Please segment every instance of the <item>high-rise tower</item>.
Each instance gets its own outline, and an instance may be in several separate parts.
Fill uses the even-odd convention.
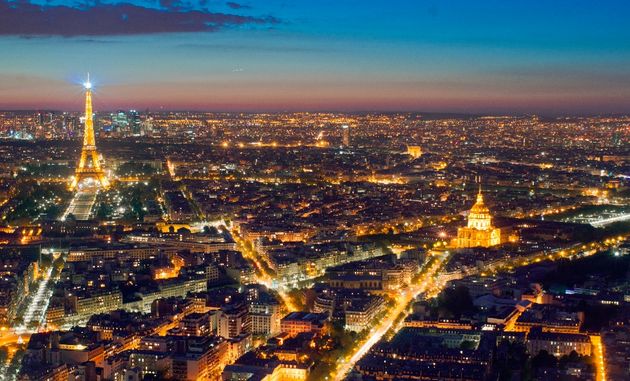
[[[79,162],[75,172],[75,176],[71,185],[71,189],[81,188],[85,187],[90,188],[109,188],[109,182],[101,166],[98,156],[95,141],[93,122],[92,99],[92,86],[89,80],[89,74],[88,79],[84,86],[86,91],[85,96],[85,119],[83,145]]]
[[[350,130],[348,125],[342,125],[342,146],[346,148],[350,146]]]

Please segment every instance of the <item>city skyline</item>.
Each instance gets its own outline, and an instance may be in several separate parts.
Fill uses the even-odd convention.
[[[591,2],[582,0],[543,2],[436,0],[421,1],[151,0],[0,0],[0,381],[630,381],[630,32],[626,20],[630,5],[620,1]]]
[[[361,2],[295,2],[288,4],[280,1],[206,2],[103,2],[89,6],[67,1],[32,1],[24,2],[0,2],[0,48],[5,53],[0,60],[0,109],[35,109],[80,110],[80,85],[87,71],[93,72],[98,110],[134,109],[268,112],[295,111],[389,111],[564,115],[623,114],[630,109],[629,63],[630,59],[629,33],[622,16],[629,5],[615,0],[598,4],[562,1],[551,4],[504,4],[495,0],[472,5],[462,1],[442,2],[397,1],[387,5]]]

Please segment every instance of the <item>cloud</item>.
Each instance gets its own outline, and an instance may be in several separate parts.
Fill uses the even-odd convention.
[[[249,25],[271,26],[279,23],[279,19],[269,16],[261,17],[245,16],[185,8],[181,1],[173,0],[160,0],[161,9],[149,8],[125,3],[117,4],[105,4],[97,2],[95,6],[78,8],[66,6],[40,6],[23,1],[0,0],[0,35],[25,36],[62,36],[66,37],[83,36],[102,36],[189,32],[213,32],[227,27]]]
[[[229,8],[238,10],[239,9],[251,9],[251,7],[249,6],[234,2],[227,2],[226,4]]]
[[[285,53],[289,54],[296,53],[320,53],[338,51],[338,49],[331,47],[319,47],[284,45],[281,46],[263,43],[261,44],[242,44],[220,43],[183,43],[176,45],[177,48],[192,49],[232,51],[263,52],[267,52],[275,54],[280,53]]]

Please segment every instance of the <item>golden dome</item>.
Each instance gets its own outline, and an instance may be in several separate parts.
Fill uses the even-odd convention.
[[[471,209],[468,218],[468,227],[473,228],[479,230],[488,230],[492,228],[492,217],[488,208],[484,203],[483,198],[482,192],[480,187],[476,202]]]
[[[484,203],[483,196],[480,188],[476,199],[476,203],[473,206],[470,211],[471,214],[489,214],[490,212],[488,208]]]

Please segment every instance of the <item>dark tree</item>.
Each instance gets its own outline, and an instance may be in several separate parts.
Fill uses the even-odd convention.
[[[532,366],[534,369],[547,368],[554,368],[558,365],[558,361],[555,357],[544,350],[541,350],[537,355],[532,358]]]

